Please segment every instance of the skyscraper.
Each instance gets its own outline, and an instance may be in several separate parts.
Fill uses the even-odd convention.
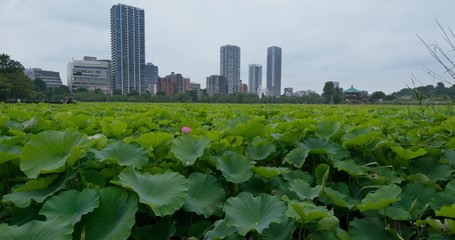
[[[270,96],[280,96],[281,94],[281,73],[282,53],[282,49],[279,47],[273,46],[268,48],[267,55],[267,88]]]
[[[119,90],[125,95],[134,91],[141,92],[146,90],[145,81],[145,38],[144,15],[144,10],[136,7],[120,4],[113,6],[110,11],[111,29],[111,49],[112,63],[111,67],[112,83],[112,91]]]
[[[249,93],[258,94],[258,91],[259,89],[262,85],[262,65],[256,64],[250,64],[249,67],[249,82],[248,91]]]
[[[215,75],[211,75],[211,76],[206,78],[206,86],[207,92],[209,96],[213,96],[214,94],[219,93],[226,94],[227,92],[227,81],[225,77],[223,76]]]
[[[240,92],[241,81],[240,80],[240,47],[232,45],[225,45],[220,48],[220,75],[226,77],[227,81],[227,93],[230,94]]]

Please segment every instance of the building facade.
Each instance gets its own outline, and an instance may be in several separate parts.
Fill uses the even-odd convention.
[[[225,77],[227,81],[227,93],[230,94],[240,92],[241,83],[240,76],[240,47],[232,45],[225,45],[220,48],[220,75]]]
[[[250,64],[249,67],[249,74],[248,91],[249,93],[258,94],[259,89],[262,84],[262,65],[256,64]]]
[[[293,94],[293,88],[287,87],[289,88],[284,88],[284,95],[287,96],[292,96]]]
[[[83,88],[89,90],[101,89],[103,92],[108,93],[110,92],[110,79],[111,67],[110,60],[99,60],[95,57],[90,57],[84,56],[83,60],[74,60],[67,65],[67,78],[68,86],[71,92],[73,92],[79,88]]]
[[[280,96],[281,94],[281,77],[282,55],[282,49],[279,47],[273,46],[268,48],[267,53],[267,88],[271,96]]]
[[[182,74],[171,72],[171,74],[165,77],[158,80],[157,91],[158,92],[164,92],[166,96],[167,95],[173,95],[177,92],[184,92],[189,91],[190,87],[190,79],[188,78],[183,78]]]
[[[153,94],[155,94],[156,86],[158,82],[159,77],[158,66],[157,66],[152,63],[147,63],[145,67],[145,73],[146,77],[145,82],[146,90]]]
[[[40,68],[31,68],[25,70],[25,75],[31,79],[32,80],[38,78],[43,80],[48,88],[52,88],[57,87],[62,85],[62,83],[59,72],[50,71],[48,70],[44,70]]]
[[[113,6],[110,11],[111,39],[111,54],[112,58],[111,69],[112,81],[111,85],[113,91],[121,91],[122,94],[128,94],[134,91],[141,92],[146,90],[145,79],[145,37],[144,14],[144,10],[139,8],[121,4]]]
[[[219,93],[227,94],[227,81],[226,77],[217,75],[212,75],[209,77],[207,77],[206,82],[206,87],[207,93],[209,96],[213,96],[214,94]]]

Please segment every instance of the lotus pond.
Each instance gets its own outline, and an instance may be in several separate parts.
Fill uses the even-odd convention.
[[[381,239],[453,239],[455,232],[455,118],[448,107],[425,109],[417,107],[371,106],[272,105],[80,103],[74,105],[18,104],[0,104],[0,239],[120,239]]]

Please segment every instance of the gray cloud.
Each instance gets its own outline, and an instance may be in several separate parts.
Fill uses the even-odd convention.
[[[248,64],[256,63],[264,65],[263,84],[265,84],[266,48],[275,45],[283,48],[283,66],[282,87],[292,87],[296,90],[311,89],[321,92],[325,81],[339,81],[342,87],[347,88],[352,84],[357,88],[371,91],[380,90],[389,93],[406,87],[404,83],[414,74],[425,84],[434,84],[434,80],[429,78],[422,70],[421,63],[435,70],[439,69],[416,36],[418,34],[428,41],[440,38],[440,32],[434,21],[435,17],[445,26],[449,27],[453,19],[451,10],[455,4],[452,0],[441,0],[436,3],[424,0],[391,0],[375,1],[353,0],[339,1],[317,0],[251,0],[247,1],[237,0],[226,1],[200,0],[187,1],[183,0],[154,1],[125,0],[123,3],[146,9],[146,60],[160,66],[160,75],[164,76],[172,71],[178,72],[205,86],[205,76],[219,73],[219,47],[226,44],[234,44],[241,47],[242,57],[241,79],[248,82]],[[79,59],[86,55],[102,58],[110,58],[109,10],[117,1],[107,0],[102,1],[74,0],[63,1],[51,0],[6,0],[0,9],[1,32],[0,43],[0,52],[9,54],[12,58],[20,61],[27,67],[31,66],[60,71],[62,79],[66,82],[66,65],[72,58]]]

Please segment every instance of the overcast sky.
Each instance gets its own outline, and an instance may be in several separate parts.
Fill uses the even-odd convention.
[[[312,89],[321,94],[325,81],[338,81],[345,90],[352,85],[359,90],[393,92],[412,84],[411,78],[413,73],[423,85],[436,84],[436,80],[429,78],[422,69],[422,64],[438,72],[444,71],[434,61],[416,35],[429,42],[438,41],[444,46],[435,18],[446,28],[453,27],[455,0],[449,0],[329,0],[147,0],[126,0],[121,3],[145,9],[146,61],[159,66],[159,75],[164,76],[173,71],[190,78],[192,82],[199,82],[204,89],[207,75],[219,74],[219,58],[220,46],[230,44],[241,47],[241,80],[248,84],[248,64],[263,64],[263,86],[266,85],[266,56],[268,46],[280,46],[283,52],[282,67],[282,87],[293,87],[294,91]],[[81,59],[85,56],[93,56],[103,59],[110,59],[110,8],[119,1],[103,0],[0,0],[0,53],[6,53],[26,67],[36,67],[60,72],[63,83],[67,82],[67,64],[73,59]]]

